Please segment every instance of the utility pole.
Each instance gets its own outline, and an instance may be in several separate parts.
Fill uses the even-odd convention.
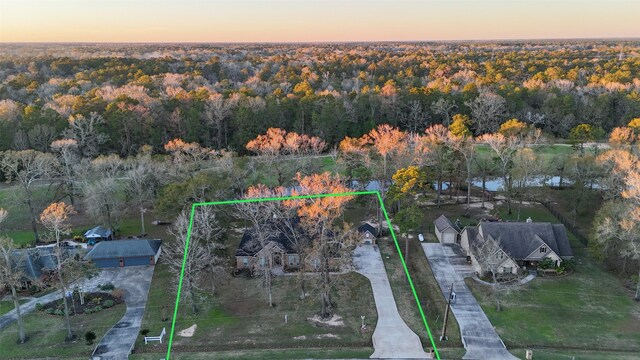
[[[448,298],[446,311],[445,312],[443,328],[442,335],[440,338],[440,341],[447,340],[446,332],[447,326],[448,317],[450,309],[451,301],[451,295],[453,291],[453,286],[454,284],[452,283]]]
[[[143,236],[144,237],[146,235],[145,230],[144,218],[144,214],[147,210],[146,208],[140,207],[141,221],[141,225],[142,231],[141,236]]]
[[[408,234],[405,234],[405,264],[408,260],[408,253],[409,241]]]

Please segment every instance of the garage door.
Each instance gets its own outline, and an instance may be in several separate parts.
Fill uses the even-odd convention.
[[[112,259],[94,259],[93,262],[96,266],[96,267],[100,268],[119,267],[119,260],[118,258],[114,258]]]
[[[150,263],[150,258],[145,256],[146,257],[136,257],[124,258],[124,266],[140,266],[149,265]]]

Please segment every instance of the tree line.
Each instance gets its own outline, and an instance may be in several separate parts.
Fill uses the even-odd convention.
[[[640,65],[637,42],[576,41],[572,42],[447,44],[443,43],[377,44],[177,46],[153,45],[128,46],[6,45],[0,59],[0,149],[50,151],[49,143],[67,137],[76,119],[94,118],[93,125],[98,134],[95,154],[133,155],[142,145],[149,144],[158,153],[170,139],[178,138],[216,149],[227,149],[243,153],[247,142],[273,127],[322,138],[333,148],[345,137],[360,137],[381,124],[389,124],[405,131],[416,132],[434,124],[450,125],[454,114],[469,115],[471,131],[476,135],[493,132],[506,120],[516,118],[557,137],[566,138],[576,125],[585,124],[611,132],[613,128],[623,126],[640,113]]]

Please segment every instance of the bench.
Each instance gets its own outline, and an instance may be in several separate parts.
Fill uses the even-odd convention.
[[[161,344],[166,333],[166,329],[163,327],[162,331],[160,335],[161,336],[145,336],[144,341],[145,339],[145,344],[148,344],[149,341],[159,341]]]

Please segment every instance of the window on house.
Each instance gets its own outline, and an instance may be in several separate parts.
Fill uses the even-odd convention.
[[[505,254],[501,251],[500,251],[496,253],[496,258],[499,259],[503,259],[504,255]]]
[[[260,257],[260,266],[263,267],[265,266],[265,259],[264,257]]]
[[[540,253],[546,253],[546,246],[545,248],[544,246],[540,248]]]
[[[243,266],[248,266],[249,262],[249,261],[248,257],[244,256],[246,257],[243,257]]]
[[[288,258],[289,264],[294,266],[299,264],[298,260],[298,256],[296,255],[289,255]]]
[[[503,267],[503,272],[506,273],[511,273],[513,269],[512,267]]]

